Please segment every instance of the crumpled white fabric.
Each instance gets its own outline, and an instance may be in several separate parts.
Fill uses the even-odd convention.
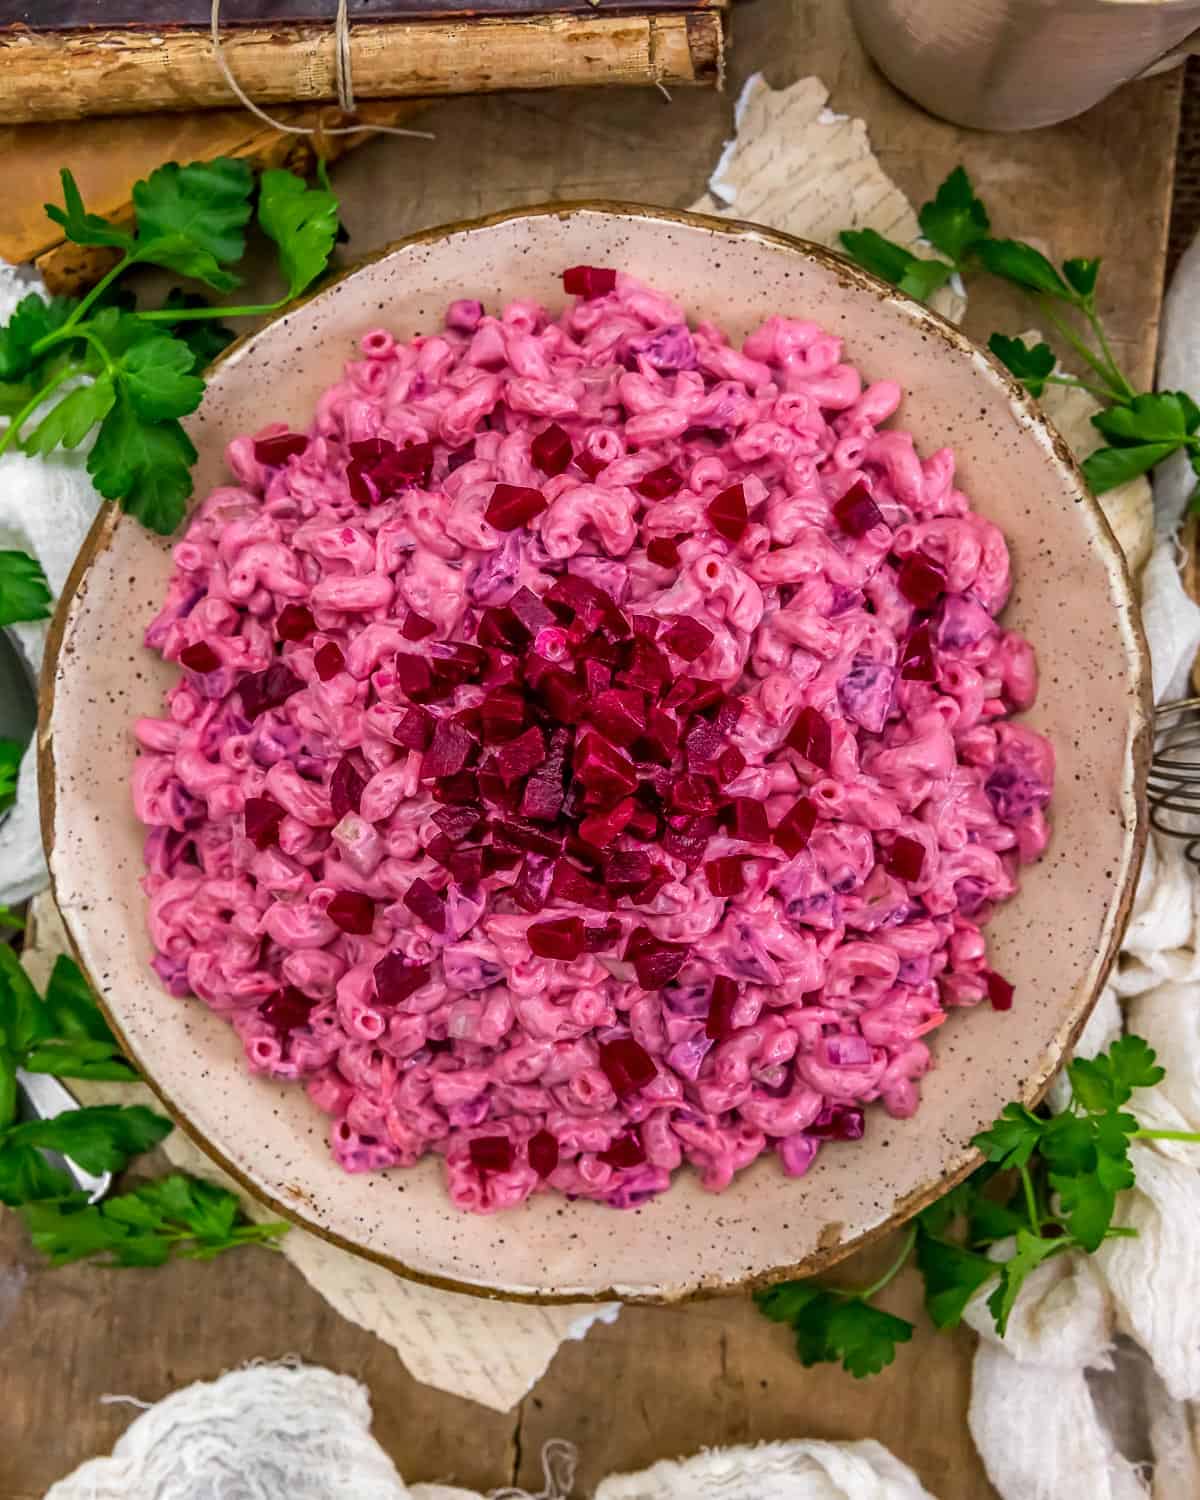
[[[184,1388],[149,1408],[132,1423],[108,1457],[91,1460],[49,1490],[43,1500],[342,1500],[485,1500],[476,1492],[438,1484],[407,1485],[370,1433],[371,1410],[365,1386],[319,1367],[260,1365]],[[639,1474],[610,1477],[598,1486],[594,1500],[934,1500],[911,1470],[875,1441],[841,1443],[803,1441],[728,1448],[678,1462],[662,1462]],[[547,1487],[536,1497],[514,1489],[495,1493],[530,1500],[567,1500],[574,1468],[547,1465]]]

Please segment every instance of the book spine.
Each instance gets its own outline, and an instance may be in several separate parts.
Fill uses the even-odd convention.
[[[666,85],[719,84],[723,57],[722,13],[718,8],[680,13],[437,20],[354,26],[351,33],[351,64],[356,99],[390,99],[566,86],[660,83]],[[0,32],[0,115],[8,124],[76,119],[88,116],[229,107],[235,100],[221,72],[206,32]],[[232,29],[222,41],[226,59],[248,97],[263,105],[288,102],[328,103],[337,97],[333,27],[301,26]]]

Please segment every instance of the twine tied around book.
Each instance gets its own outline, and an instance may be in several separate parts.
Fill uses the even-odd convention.
[[[345,135],[367,131],[431,140],[436,138],[431,132],[409,129],[374,122],[327,128],[319,123],[314,127],[290,125],[272,116],[249,97],[238,82],[224,52],[221,37],[221,0],[211,0],[210,31],[215,60],[228,86],[246,109],[276,130],[293,135],[319,138],[328,135]],[[335,21],[335,67],[338,104],[343,113],[351,116],[355,114],[348,0],[338,0]]]

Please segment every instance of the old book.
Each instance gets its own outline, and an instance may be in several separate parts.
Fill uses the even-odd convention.
[[[722,69],[724,0],[529,0],[349,0],[350,69],[356,100],[387,99],[575,85],[658,83],[666,85],[719,84]],[[0,120],[10,123],[74,119],[95,115],[227,107],[236,102],[214,56],[209,30],[209,0],[0,0]],[[335,0],[222,0],[222,32],[225,57],[246,94],[261,104],[335,101],[337,94]]]

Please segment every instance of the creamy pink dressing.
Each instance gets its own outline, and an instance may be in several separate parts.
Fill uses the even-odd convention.
[[[714,1191],[767,1149],[800,1176],[825,1140],[860,1136],[865,1102],[910,1116],[931,1057],[924,1038],[956,1007],[1010,1004],[1011,990],[989,967],[982,926],[1046,843],[1053,750],[1010,716],[1034,702],[1037,672],[1030,643],[996,623],[1010,586],[1006,541],[956,487],[948,448],[921,459],[904,431],[880,429],[902,399],[895,381],[864,382],[835,337],[807,321],[774,316],[737,349],[709,322],[690,329],[679,305],[628,277],[589,272],[592,293],[555,318],[528,301],[489,317],[472,301],[452,304],[443,332],[402,342],[371,331],[303,436],[275,428],[229,445],[233,482],[206,497],[176,547],[172,584],[146,643],[185,667],[163,718],[138,721],[134,800],[144,824],[154,965],[172,995],[195,995],[235,1026],[252,1070],[300,1083],[331,1118],[331,1150],[350,1172],[404,1166],[439,1152],[457,1205],[491,1212],[545,1189],[631,1207],[662,1191],[685,1160]],[[517,904],[517,881],[542,869],[527,848],[473,881],[433,858],[445,806],[413,740],[404,656],[437,663],[523,588],[539,597],[566,575],[597,585],[624,619],[701,622],[709,639],[690,662],[659,642],[673,680],[696,679],[725,691],[723,813],[699,823],[702,858],[671,853],[672,781],[697,768],[682,747],[646,804],[650,836],[617,832],[591,864],[574,826],[588,810],[568,791],[573,843],[559,859],[596,877],[613,854],[647,852],[662,874],[644,890],[608,892],[608,912],[550,893],[539,911]],[[465,774],[481,770],[477,708],[489,689],[470,679],[424,707],[425,730],[454,714],[475,726]],[[579,915],[597,942],[577,957],[538,957],[529,928]],[[642,987],[630,948],[648,936],[684,959],[668,982]],[[538,514],[498,531],[497,484],[533,491]],[[734,797],[763,807],[770,831],[748,838],[728,813]],[[570,612],[516,657],[564,650]],[[566,466],[551,476],[530,455],[536,436],[557,442]],[[732,859],[742,887],[726,895],[711,862]],[[510,816],[481,800],[489,828]],[[746,519],[723,523],[731,493]]]

